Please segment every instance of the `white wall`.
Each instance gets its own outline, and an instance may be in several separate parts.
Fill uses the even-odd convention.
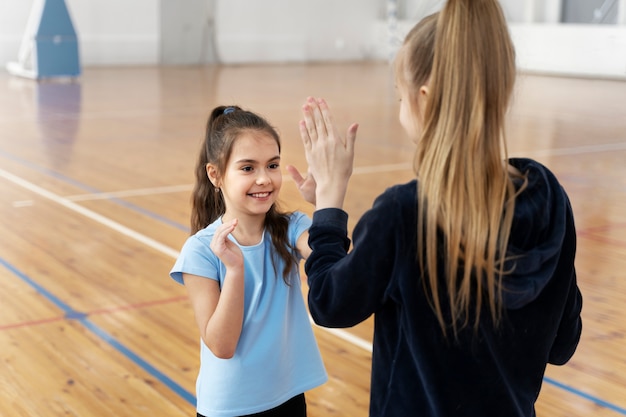
[[[67,6],[72,16],[75,27],[78,33],[83,62],[87,65],[150,63],[158,62],[160,45],[159,26],[159,12],[158,3],[154,0],[66,0]]]
[[[608,25],[550,24],[510,23],[510,32],[516,49],[517,65],[523,71],[538,73],[599,78],[626,79],[626,26]],[[400,21],[397,28],[400,34],[407,32],[414,23],[407,21]],[[386,31],[385,23],[380,21],[377,31],[381,34]],[[381,43],[378,49],[382,51],[389,51],[389,46]],[[390,52],[384,52],[379,58],[387,57]]]
[[[533,72],[557,74],[566,74],[598,78],[602,77],[626,79],[626,26],[607,25],[597,26],[572,24],[568,25],[547,24],[543,25],[523,24],[511,24],[511,32],[516,48],[519,67]]]
[[[214,49],[215,59],[225,63],[268,62],[301,62],[375,59],[384,60],[391,58],[403,35],[425,11],[432,12],[432,5],[442,4],[441,0],[397,0],[402,12],[394,33],[390,33],[385,0],[85,0],[66,0],[79,40],[81,62],[83,66],[104,65],[146,65],[211,62],[206,56],[209,43]],[[511,32],[517,48],[519,65],[523,70],[574,75],[626,78],[626,0],[619,0],[619,25],[564,25],[556,23],[560,4],[558,0],[520,0],[501,0],[511,26]],[[16,59],[33,0],[0,0],[0,69],[7,63]],[[205,10],[197,16],[198,22],[190,21],[195,13],[183,13],[175,7],[191,7],[193,2],[195,10]],[[207,39],[213,30],[198,30],[207,25],[207,18],[215,18],[214,39]],[[203,1],[211,6],[203,7]]]
[[[215,6],[216,0],[184,0],[185,7],[181,7],[181,0],[160,0],[160,63],[166,65],[184,65],[214,63],[217,59],[214,40],[215,28]]]
[[[3,66],[8,62],[17,58],[20,44],[24,29],[27,23],[30,11],[31,1],[27,0],[5,0],[0,2],[0,62]]]
[[[379,15],[381,1],[373,0],[267,0],[261,1],[239,0],[217,1],[216,15],[217,43],[219,58],[224,62],[235,63],[255,61],[292,61],[347,60],[368,59],[373,53],[372,28]]]

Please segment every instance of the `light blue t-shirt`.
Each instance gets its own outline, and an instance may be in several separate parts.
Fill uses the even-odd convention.
[[[242,246],[229,236],[242,250],[244,258],[244,271],[245,299],[243,329],[234,356],[229,359],[218,359],[201,340],[200,369],[196,384],[197,402],[197,412],[207,417],[229,417],[256,413],[273,408],[299,394],[325,383],[328,379],[312,329],[302,295],[299,269],[295,265],[289,278],[290,286],[286,285],[282,277],[283,261],[276,257],[276,274],[271,259],[271,238],[267,230],[260,243],[253,246]],[[216,228],[223,223],[220,218],[212,224],[187,239],[170,273],[172,278],[183,284],[182,273],[188,273],[219,281],[221,288],[227,269],[209,247]],[[304,213],[296,212],[289,218],[288,241],[294,246],[299,236],[310,227],[311,221]]]

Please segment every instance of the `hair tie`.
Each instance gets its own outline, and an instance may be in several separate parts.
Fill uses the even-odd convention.
[[[235,109],[234,107],[228,107],[224,109],[223,112],[224,115],[231,113],[236,110]]]

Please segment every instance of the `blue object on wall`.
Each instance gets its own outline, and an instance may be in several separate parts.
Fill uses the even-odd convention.
[[[24,39],[20,53],[21,62],[8,64],[7,68],[11,73],[37,79],[61,77],[78,77],[81,72],[79,56],[78,39],[70,16],[64,0],[41,0],[34,3],[31,13],[31,22]]]

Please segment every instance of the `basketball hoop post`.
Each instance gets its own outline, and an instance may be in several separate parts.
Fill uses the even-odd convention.
[[[64,0],[36,0],[33,4],[18,56],[18,61],[7,63],[7,70],[12,74],[34,79],[40,79],[64,77],[74,78],[79,76],[81,71],[80,67],[77,36]]]

